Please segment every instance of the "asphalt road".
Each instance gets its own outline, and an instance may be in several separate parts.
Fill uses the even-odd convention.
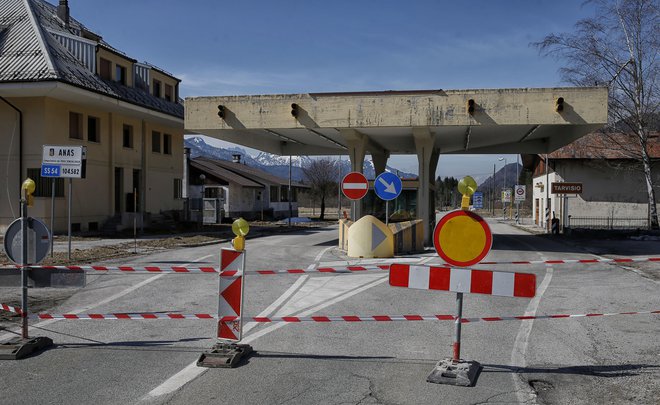
[[[401,404],[554,403],[656,403],[660,395],[660,315],[625,315],[606,317],[476,323],[463,325],[462,357],[481,362],[484,366],[475,387],[458,387],[425,382],[437,360],[451,356],[453,322],[413,322],[246,324],[243,342],[251,344],[256,352],[236,369],[207,369],[194,366],[199,354],[215,342],[216,326],[214,320],[112,321],[32,321],[31,335],[52,337],[56,347],[23,361],[0,361],[0,403],[191,404],[201,403],[246,404],[347,404],[370,403]],[[304,315],[454,314],[455,294],[389,287],[386,272],[367,272],[358,274],[313,274],[246,277],[244,314],[265,316]],[[659,283],[625,266],[602,264],[574,265],[480,266],[487,269],[532,272],[537,275],[537,297],[528,299],[465,294],[464,317],[621,312],[660,309]],[[215,313],[217,306],[217,275],[133,275],[90,275],[88,284],[52,313],[166,312]],[[247,241],[247,269],[277,269],[346,263],[336,249],[337,229],[313,229]],[[491,222],[495,242],[487,261],[504,261],[594,258],[581,247],[529,234],[508,225]],[[134,263],[161,265],[218,265],[218,245],[174,250],[142,257]],[[440,261],[433,251],[404,259],[409,262],[433,264]],[[10,337],[12,333],[0,332],[0,340]],[[608,254],[602,245],[598,254]],[[643,247],[634,253],[644,256]]]

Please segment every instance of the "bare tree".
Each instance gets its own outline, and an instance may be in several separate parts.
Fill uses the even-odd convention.
[[[533,43],[543,55],[553,55],[565,61],[567,65],[559,70],[565,81],[577,86],[608,86],[609,92],[609,127],[603,136],[610,136],[623,130],[635,138],[635,142],[620,143],[621,137],[612,136],[611,147],[622,150],[641,163],[648,197],[649,211],[649,222],[652,229],[659,229],[656,201],[649,150],[649,133],[656,129],[660,95],[658,93],[658,62],[660,26],[659,0],[592,0],[585,3],[595,5],[595,17],[577,21],[574,33],[549,34],[541,42]]]
[[[324,220],[325,202],[326,196],[330,196],[336,194],[338,185],[336,162],[325,158],[324,159],[312,160],[310,164],[306,167],[302,169],[306,180],[311,187],[311,194],[320,199],[321,205],[319,220]]]

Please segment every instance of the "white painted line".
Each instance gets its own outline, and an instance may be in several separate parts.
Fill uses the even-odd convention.
[[[302,284],[309,278],[309,275],[303,275],[296,280],[293,285],[292,285],[276,300],[260,313],[259,312],[258,317],[268,317],[281,306],[284,301],[290,298],[293,294],[297,292]],[[246,333],[258,325],[258,323],[254,322],[247,322],[243,329],[244,333]]]
[[[72,314],[76,314],[88,312],[93,309],[111,302],[120,298],[166,275],[164,272],[163,274],[159,274],[142,281],[141,282],[93,304],[67,312]],[[35,328],[40,328],[61,320],[59,319],[53,319],[49,320],[46,320],[30,326],[28,330]],[[13,338],[21,331],[17,329],[12,333],[6,333],[0,336],[0,342]],[[202,261],[215,255],[212,254],[197,259],[191,263]]]
[[[344,183],[342,186],[342,188],[346,190],[361,189],[367,189],[367,187],[368,185],[364,183]]]
[[[317,255],[314,260],[314,263],[318,263],[325,253],[330,250],[335,248],[335,246],[331,246],[325,249],[320,252]]]
[[[148,400],[155,397],[172,393],[205,372],[208,368],[197,367],[195,361],[184,368],[147,394],[142,400]],[[342,301],[388,280],[388,276],[382,276],[381,278],[364,286],[354,290],[350,291],[307,310],[299,314],[299,316],[308,316],[326,307]],[[240,344],[248,344],[267,334],[287,325],[287,323],[276,323],[265,328],[241,340]]]

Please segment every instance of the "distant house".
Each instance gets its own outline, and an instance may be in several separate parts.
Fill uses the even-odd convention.
[[[222,210],[225,217],[234,219],[240,217],[251,220],[256,219],[277,219],[289,217],[289,204],[288,199],[289,181],[240,162],[240,155],[234,155],[234,161],[217,160],[201,157],[189,160],[188,181],[188,197],[200,199],[203,190],[206,201],[205,210],[209,209],[209,200],[217,199],[217,204]],[[297,197],[300,190],[308,189],[309,186],[292,181],[292,199],[291,208],[293,217],[298,216],[298,206]],[[198,206],[193,203],[192,207]]]
[[[548,155],[548,178],[546,182],[546,155],[523,155],[524,166],[533,171],[533,218],[536,224],[543,228],[545,207],[549,207],[549,218],[559,218],[562,227],[581,228],[631,229],[648,227],[648,197],[641,164],[630,151],[638,147],[634,136],[619,134],[607,136],[601,133],[592,133]],[[648,143],[654,179],[656,198],[660,197],[660,139],[657,133],[651,135]],[[547,187],[555,182],[581,183],[583,188],[582,194],[554,194]]]
[[[19,214],[19,192],[22,181],[28,176],[36,182],[35,202],[30,211],[30,216],[49,220],[53,179],[41,176],[42,145],[86,146],[86,179],[73,179],[72,214],[72,230],[97,230],[105,224],[114,229],[133,223],[134,217],[141,225],[160,213],[183,209],[182,190],[183,106],[179,96],[179,79],[161,69],[147,63],[141,63],[110,45],[101,37],[70,16],[68,1],[62,0],[56,6],[44,0],[1,0],[0,5],[0,166],[3,174],[0,178],[0,232]],[[55,231],[67,230],[67,194],[64,179],[55,179]]]

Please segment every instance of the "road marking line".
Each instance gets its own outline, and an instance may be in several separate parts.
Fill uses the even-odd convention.
[[[284,293],[276,300],[258,315],[260,317],[266,317],[271,315],[283,302],[289,298],[298,291],[301,286],[309,277],[308,275],[303,275],[296,280],[293,285],[290,286],[288,290]],[[258,323],[254,322],[247,322],[243,329],[243,332],[246,333],[258,325]]]
[[[130,293],[166,275],[164,274],[159,274],[142,281],[141,282],[93,304],[69,312],[69,313],[76,314],[87,312],[102,305],[109,303]],[[59,319],[54,319],[50,320],[47,320],[30,326],[28,330],[35,328],[40,328],[59,321]],[[14,333],[6,333],[0,336],[0,342],[13,338],[21,331],[17,328]],[[190,263],[199,262],[215,255],[211,254],[197,259]]]
[[[179,389],[205,372],[208,368],[197,367],[196,360],[174,375],[143,397],[142,400],[147,400],[155,397],[172,393]],[[326,307],[346,299],[388,280],[387,276],[382,276],[382,278],[354,290],[350,291],[302,312],[300,316],[307,316]],[[239,343],[244,344],[248,344],[265,335],[287,325],[286,323],[277,323],[269,326],[245,338]]]

